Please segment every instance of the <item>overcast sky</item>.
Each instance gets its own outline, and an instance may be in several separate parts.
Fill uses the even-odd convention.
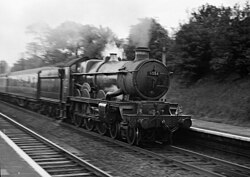
[[[157,19],[160,24],[170,32],[172,28],[178,28],[179,23],[183,23],[188,20],[189,14],[200,6],[207,3],[218,6],[232,6],[236,3],[244,4],[247,0],[0,0],[0,60],[6,60],[11,65],[21,57],[21,53],[25,51],[25,47],[29,37],[25,32],[27,26],[33,23],[42,22],[49,24],[52,28],[66,21],[72,21],[83,24],[91,24],[98,27],[99,25],[110,28],[121,38],[126,38],[128,35],[130,26],[137,24],[139,18],[151,17]]]

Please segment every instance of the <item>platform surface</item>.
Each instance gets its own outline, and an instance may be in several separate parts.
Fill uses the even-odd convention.
[[[221,123],[211,122],[195,119],[193,119],[192,122],[192,127],[200,128],[210,130],[228,134],[240,136],[248,138],[250,138],[250,128],[246,127],[232,126],[234,125],[225,124]]]
[[[41,177],[41,175],[25,161],[25,159],[12,148],[0,134],[0,177]]]

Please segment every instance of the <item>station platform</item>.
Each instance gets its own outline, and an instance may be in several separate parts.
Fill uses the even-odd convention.
[[[18,147],[4,134],[0,130],[0,177],[46,177],[44,176],[49,177],[50,175],[46,172],[31,159]]]
[[[212,122],[195,119],[192,119],[192,125],[191,129],[195,131],[200,131],[204,129],[204,132],[212,134],[216,134],[220,136],[224,136],[227,137],[241,140],[250,142],[250,128],[246,127],[243,127],[235,126],[227,124]]]

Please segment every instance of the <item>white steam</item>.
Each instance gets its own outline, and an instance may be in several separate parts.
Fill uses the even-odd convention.
[[[111,52],[112,53],[116,53],[118,58],[119,56],[121,59],[124,58],[124,49],[120,47],[121,48],[117,47],[117,46],[115,42],[116,41],[110,41],[110,42],[106,44],[104,49],[101,53],[103,57],[109,56]]]

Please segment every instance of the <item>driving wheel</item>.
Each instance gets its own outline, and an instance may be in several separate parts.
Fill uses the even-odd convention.
[[[102,122],[97,122],[97,130],[99,134],[104,135],[105,135],[107,131],[107,127],[106,123]]]

